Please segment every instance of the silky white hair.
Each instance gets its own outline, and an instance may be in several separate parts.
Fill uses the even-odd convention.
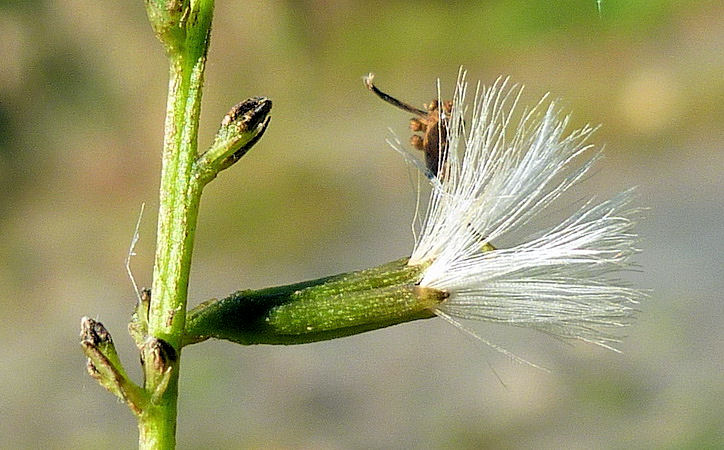
[[[447,127],[446,153],[440,159],[439,176],[431,179],[432,191],[426,215],[409,262],[413,265],[426,265],[419,285],[444,291],[450,295],[434,312],[464,330],[458,319],[472,319],[536,329],[559,337],[579,339],[608,348],[619,339],[616,330],[629,324],[635,312],[634,305],[645,295],[642,291],[631,288],[611,275],[631,266],[631,257],[638,252],[633,231],[637,210],[631,207],[632,191],[627,191],[605,202],[590,201],[559,224],[511,247],[491,249],[500,239],[519,229],[547,208],[587,173],[600,154],[588,141],[595,128],[590,126],[566,133],[569,117],[561,115],[555,103],[544,98],[532,108],[523,110],[520,119],[514,119],[523,89],[502,78],[486,88],[478,84],[471,107],[466,105],[467,85],[462,69],[454,96],[451,116],[438,125]],[[495,345],[496,349],[516,358]]]

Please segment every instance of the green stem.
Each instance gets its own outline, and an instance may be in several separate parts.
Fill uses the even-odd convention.
[[[180,332],[183,328],[185,303],[196,222],[202,186],[192,176],[193,162],[196,156],[196,137],[201,96],[200,86],[200,74],[203,70],[204,61],[200,59],[190,71],[180,61],[172,64],[161,179],[156,254],[149,318],[149,334],[165,340],[174,347],[178,347]]]
[[[141,351],[144,364],[145,388],[153,399],[139,417],[139,448],[158,449],[174,448],[177,410],[178,382],[182,339],[185,326],[188,282],[198,211],[203,184],[194,175],[193,167],[197,154],[197,139],[203,80],[214,0],[201,0],[185,5],[184,22],[179,25],[185,28],[185,41],[165,42],[170,62],[170,77],[164,136],[157,236],[157,244],[148,321],[148,339]]]

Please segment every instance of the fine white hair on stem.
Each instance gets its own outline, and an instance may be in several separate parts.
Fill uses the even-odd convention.
[[[130,244],[129,249],[125,262],[125,266],[126,270],[135,292],[137,297],[138,301],[141,302],[141,294],[132,271],[130,266],[132,257],[136,255],[135,251],[135,247],[137,243],[140,238],[139,230],[143,215],[145,207],[145,201],[141,206],[138,218],[135,227],[132,239]]]
[[[609,348],[617,339],[617,330],[630,322],[635,312],[633,305],[644,296],[642,292],[628,287],[611,275],[631,266],[630,258],[637,252],[633,229],[636,210],[629,207],[633,191],[627,191],[610,200],[598,203],[590,201],[561,223],[511,247],[490,250],[500,238],[514,232],[548,207],[587,172],[600,155],[587,141],[596,128],[588,126],[566,133],[570,117],[561,115],[555,103],[544,98],[532,108],[522,110],[519,119],[515,119],[522,88],[501,77],[488,87],[477,87],[468,119],[465,101],[468,89],[462,69],[454,96],[451,116],[442,126],[447,126],[446,154],[441,155],[440,177],[431,180],[432,190],[426,217],[408,264],[426,266],[419,284],[447,292],[449,296],[436,312],[448,321],[471,319],[537,329],[559,337],[579,339]]]

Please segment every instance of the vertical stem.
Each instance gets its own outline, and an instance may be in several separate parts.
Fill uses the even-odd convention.
[[[197,139],[203,80],[214,0],[191,1],[185,43],[169,50],[170,76],[164,136],[156,250],[151,299],[148,321],[148,338],[143,350],[145,388],[151,395],[152,400],[139,418],[139,448],[168,449],[175,447],[178,383],[182,340],[186,317],[187,291],[198,210],[203,185],[193,174],[193,163],[197,156]]]
[[[179,332],[183,330],[185,315],[185,303],[196,222],[201,190],[192,177],[191,169],[196,155],[196,137],[201,96],[200,83],[192,79],[203,70],[204,61],[199,60],[190,73],[180,61],[173,62],[171,70],[161,178],[157,243],[149,318],[149,334],[166,341],[178,350]]]

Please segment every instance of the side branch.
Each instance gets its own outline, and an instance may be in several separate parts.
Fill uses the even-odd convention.
[[[133,413],[140,417],[150,399],[146,391],[131,381],[122,366],[110,335],[102,323],[84,316],[81,321],[81,346],[87,358],[87,367],[88,373],[110,392],[115,395],[122,401],[127,404]]]
[[[224,116],[214,141],[210,148],[197,159],[194,169],[195,175],[205,184],[214,179],[219,172],[231,166],[244,156],[261,138],[269,124],[272,101],[265,97],[252,97],[236,105]]]

